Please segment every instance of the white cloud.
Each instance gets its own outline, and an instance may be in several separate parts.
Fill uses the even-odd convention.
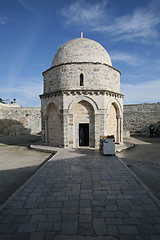
[[[92,31],[96,27],[94,26],[98,24],[99,25],[102,19],[102,16],[104,16],[104,8],[107,3],[107,1],[104,1],[100,3],[94,4],[93,3],[91,4],[83,1],[79,1],[79,2],[74,3],[69,6],[66,8],[62,8],[60,12],[62,16],[64,16],[66,19],[66,24],[74,24],[78,25],[82,27],[84,26],[89,27],[87,26],[91,27]]]
[[[149,11],[148,9],[138,9],[130,15],[128,15],[116,18],[114,23],[113,25],[109,27],[108,31],[109,31],[111,35],[116,36],[120,39],[124,40],[128,40],[139,39],[139,38],[144,39],[148,37],[156,37],[158,33],[157,32],[156,28],[160,23],[160,19],[159,14],[158,16],[156,12]]]
[[[79,2],[73,3],[66,8],[61,9],[61,15],[66,18],[66,24],[71,25],[69,24],[74,24],[88,30],[93,31],[109,34],[110,36],[114,36],[114,40],[122,40],[129,41],[140,40],[146,41],[151,38],[156,37],[158,34],[157,26],[160,24],[160,15],[156,13],[158,12],[155,7],[151,7],[151,3],[147,8],[137,9],[129,15],[129,14],[122,16],[117,17],[112,13],[111,15],[109,8],[105,8],[106,4],[108,6],[106,1],[94,4],[89,4],[86,2],[81,1]],[[152,1],[153,6],[154,1]]]
[[[160,102],[160,80],[154,80],[156,81],[141,82],[143,83],[135,84],[121,84],[121,91],[125,96],[124,103],[127,104],[141,103],[154,102]]]
[[[21,83],[16,83],[15,85],[8,88],[4,88],[6,87],[0,89],[0,94],[1,98],[6,98],[6,95],[11,101],[14,97],[15,98],[17,99],[17,103],[23,106],[40,106],[40,100],[39,95],[42,94],[42,84],[40,80],[34,79],[27,80],[23,81],[24,80],[23,78]]]
[[[0,24],[5,24],[7,20],[7,17],[5,17],[0,14]]]
[[[112,61],[124,62],[125,64],[133,66],[138,66],[142,65],[144,61],[137,56],[133,54],[129,54],[122,52],[111,52],[110,54]]]
[[[22,7],[26,10],[34,15],[37,15],[37,12],[35,7],[33,7],[33,0],[30,5],[29,1],[23,0],[17,0]],[[35,1],[34,2],[35,4]]]

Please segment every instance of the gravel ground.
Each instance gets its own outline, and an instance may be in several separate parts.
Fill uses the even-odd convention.
[[[1,134],[0,139],[0,204],[1,204],[14,192],[30,177],[49,156],[51,154],[47,153],[43,153],[31,150],[28,149],[28,147],[31,143],[35,142],[41,138],[33,135],[29,136],[12,137],[2,136]]]
[[[128,140],[136,145],[132,148],[121,152],[117,154],[118,157],[123,159],[124,161],[132,170],[147,186],[160,200],[160,138],[139,137],[135,137]]]

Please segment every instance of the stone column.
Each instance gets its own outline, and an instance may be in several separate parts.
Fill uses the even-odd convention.
[[[121,115],[120,118],[120,143],[124,144],[123,143],[123,115]]]
[[[73,147],[74,143],[75,136],[75,132],[73,130],[73,114],[68,114],[68,127],[67,125],[68,129],[68,145],[69,147]]]
[[[98,114],[95,114],[95,148],[97,149],[99,148],[100,136],[104,135],[104,114],[102,113]]]
[[[64,117],[63,110],[62,108],[58,114],[60,121],[60,134],[59,132],[60,136],[60,140],[59,147],[64,147]]]
[[[120,115],[117,115],[117,139],[114,140],[118,142],[116,143],[120,143],[121,129]]]
[[[44,122],[44,138],[46,145],[48,142],[48,116],[46,115],[43,116]]]
[[[107,118],[109,117],[109,113],[105,114],[105,125],[104,132],[104,136],[107,136],[109,131],[108,128],[109,130],[109,125],[107,123]]]
[[[64,140],[63,138],[64,143],[64,147],[69,147],[70,143],[71,145],[70,141],[71,137],[70,134],[71,136],[70,129],[70,125],[72,121],[70,118],[70,115],[68,114],[68,110],[64,110],[63,113],[63,128]],[[72,136],[73,138],[73,133]]]

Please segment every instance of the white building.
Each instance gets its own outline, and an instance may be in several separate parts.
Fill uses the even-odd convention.
[[[43,72],[44,82],[44,92],[41,96],[42,124],[42,132],[43,140],[46,144],[63,147],[73,147],[86,146],[98,148],[100,136],[109,135],[114,135],[116,143],[123,143],[123,96],[120,92],[120,71],[114,68],[109,55],[105,49],[97,42],[90,39],[84,38],[81,37],[70,41],[63,45],[57,52],[53,60],[51,68]]]

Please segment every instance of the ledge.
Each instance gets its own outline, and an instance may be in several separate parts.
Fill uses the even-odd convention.
[[[39,95],[41,99],[43,98],[47,98],[63,95],[105,95],[115,97],[124,98],[124,95],[123,94],[110,91],[106,90],[60,90],[62,91],[57,91],[45,93],[41,95]]]
[[[101,65],[106,66],[120,73],[121,76],[121,72],[117,69],[112,66],[109,65],[105,63],[95,62],[71,62],[69,63],[64,63],[54,66],[51,67],[42,73],[43,77],[45,73],[52,69],[57,68],[61,66],[70,65],[79,65],[84,64]]]

